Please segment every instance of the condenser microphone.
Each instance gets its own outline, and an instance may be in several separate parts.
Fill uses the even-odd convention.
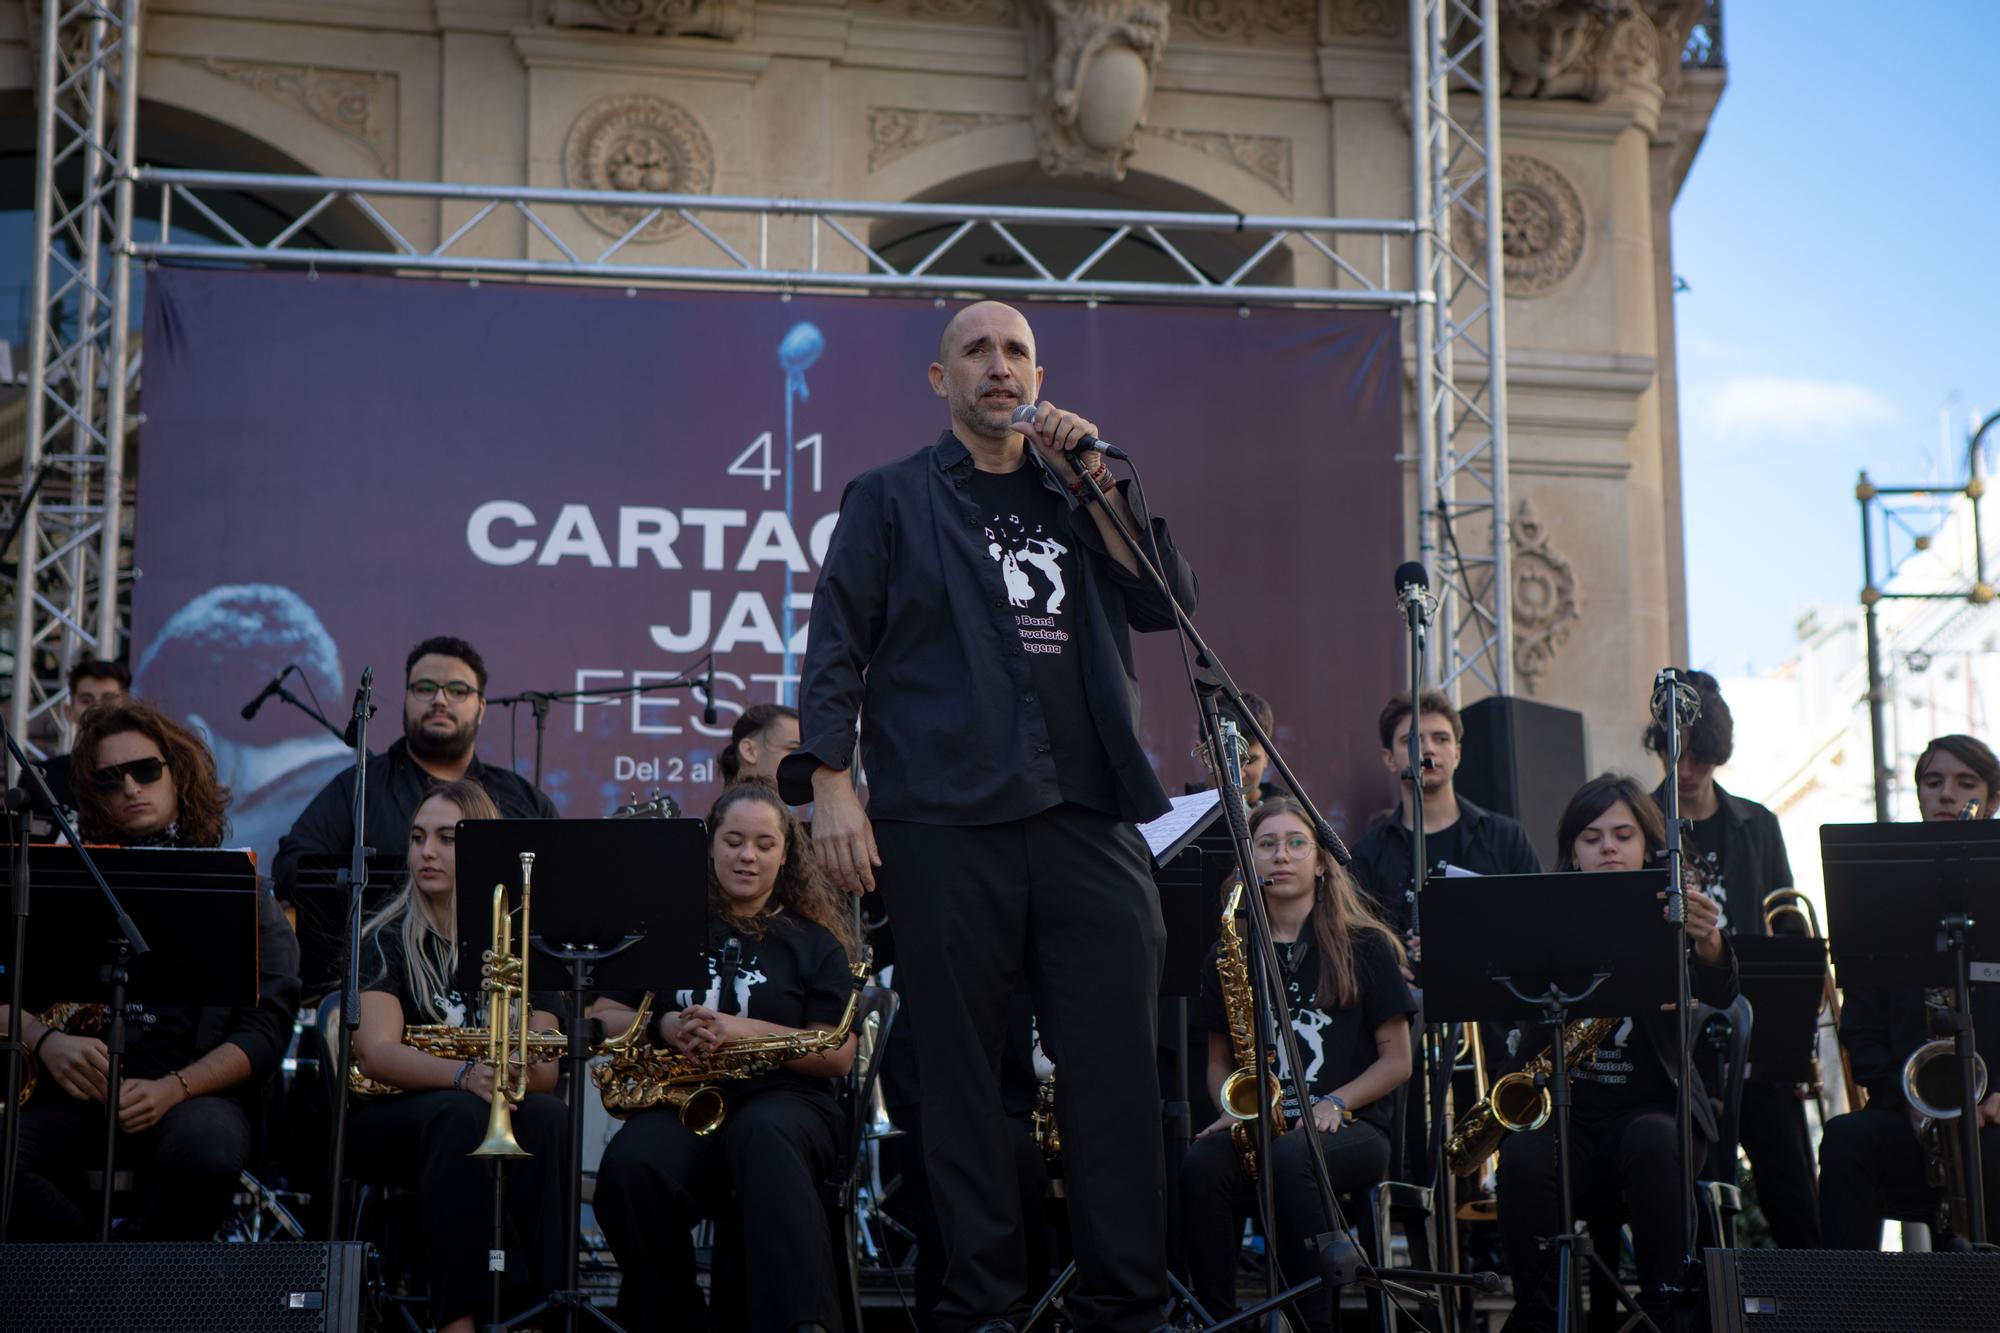
[[[1428,623],[1433,600],[1429,590],[1427,570],[1420,562],[1411,561],[1403,564],[1396,570],[1394,579],[1399,609],[1409,623]]]
[[[1129,455],[1119,447],[1104,441],[1093,435],[1085,435],[1070,453],[1071,463],[1075,466],[1075,454],[1087,450],[1095,450],[1109,458],[1129,461]],[[1015,409],[1011,418],[1013,424],[1017,426],[1032,422],[1039,413],[1039,408],[1030,404],[1023,404]]]
[[[705,726],[714,726],[717,721],[717,713],[714,700],[714,685],[715,673],[713,655],[708,660],[704,681],[703,691],[704,703],[702,711],[702,721]]]
[[[250,720],[254,718],[266,700],[279,693],[286,678],[299,669],[295,664],[288,664],[276,677],[264,686],[260,693],[256,696],[240,710],[241,716],[244,720]]]

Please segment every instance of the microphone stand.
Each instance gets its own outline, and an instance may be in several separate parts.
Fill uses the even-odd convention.
[[[39,795],[58,828],[90,874],[111,914],[118,937],[116,958],[107,971],[110,990],[106,1008],[105,1043],[108,1058],[105,1139],[99,1227],[100,1243],[110,1238],[121,1073],[125,1038],[126,989],[130,962],[151,952],[138,926],[126,912],[50,790],[42,773],[31,763],[4,721],[0,721],[0,739],[35,792],[16,787],[7,793],[6,804],[14,818],[16,834],[13,886],[13,937],[11,942],[4,1162],[0,1168],[0,1241],[5,1239],[11,1220],[18,1165],[20,1085],[24,1074],[20,1036],[24,999],[25,950],[29,913],[29,830],[26,808],[34,795]]]
[[[342,741],[344,745],[351,745],[346,732],[333,724],[318,710],[296,696],[287,689],[281,686],[274,691],[274,697],[302,712],[326,729],[331,734]]]
[[[342,1229],[342,1183],[344,1179],[350,1072],[354,1037],[359,1028],[359,974],[363,903],[369,880],[368,858],[374,850],[366,845],[367,727],[375,710],[372,700],[372,666],[364,669],[355,695],[351,723],[356,773],[350,866],[340,879],[347,892],[347,915],[334,1088],[333,1130],[328,1179],[328,1240],[339,1241]]]
[[[514,707],[525,704],[532,709],[535,727],[533,781],[536,788],[541,786],[546,723],[551,704],[557,701],[584,700],[601,703],[620,696],[633,696],[670,689],[689,689],[712,682],[712,676],[706,677],[684,671],[671,679],[626,686],[560,691],[526,690],[513,695],[491,698],[486,701],[489,705]],[[712,713],[713,699],[712,689],[704,692],[704,725]],[[713,653],[700,660],[712,673]]]
[[[1678,1089],[1675,1105],[1678,1197],[1681,1213],[1681,1283],[1674,1295],[1676,1324],[1685,1325],[1687,1311],[1681,1298],[1694,1290],[1698,1278],[1693,1170],[1692,1125],[1690,1113],[1691,1057],[1688,1026],[1692,998],[1686,933],[1685,844],[1677,775],[1686,731],[1700,716],[1700,696],[1676,668],[1668,667],[1657,673],[1651,703],[1652,716],[1667,736],[1665,799],[1667,853],[1671,879],[1667,891],[1669,920],[1675,925],[1676,977],[1676,1052]]]
[[[1315,837],[1343,867],[1352,864],[1352,854],[1312,801],[1271,737],[1261,727],[1222,663],[1202,637],[1147,547],[1108,503],[1105,490],[1072,451],[1066,455],[1069,466],[1083,481],[1088,504],[1100,504],[1144,577],[1164,601],[1207,680],[1197,683],[1197,701],[1211,753],[1223,759],[1217,695],[1228,698],[1241,727],[1257,740],[1315,828]],[[1402,1282],[1439,1286],[1457,1285],[1497,1291],[1500,1279],[1493,1273],[1463,1275],[1408,1269],[1396,1270],[1396,1282],[1389,1281],[1347,1238],[1353,1235],[1341,1212],[1317,1132],[1307,1133],[1308,1157],[1324,1214],[1336,1231],[1316,1238],[1320,1273],[1252,1308],[1210,1326],[1212,1333],[1244,1326],[1282,1309],[1322,1285],[1337,1286],[1356,1279],[1378,1287],[1392,1298]],[[1249,908],[1251,945],[1265,977],[1282,975],[1261,890],[1243,894]],[[1240,872],[1247,889],[1259,886],[1240,791],[1222,791]],[[1311,1101],[1294,1029],[1289,1021],[1274,1025],[1298,1104],[1309,1117]],[[1270,1111],[1268,1080],[1259,1078],[1259,1121],[1267,1134]],[[1267,1224],[1267,1256],[1274,1270],[1277,1264],[1275,1238]],[[1227,767],[1218,763],[1218,782]],[[1268,1151],[1262,1174],[1269,1175]]]

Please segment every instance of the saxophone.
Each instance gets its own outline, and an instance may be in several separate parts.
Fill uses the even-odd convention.
[[[1959,1072],[1954,1041],[1947,1036],[1926,1041],[1908,1057],[1901,1072],[1901,1086],[1906,1102],[1922,1116],[1919,1133],[1924,1153],[1927,1183],[1940,1196],[1931,1223],[1936,1235],[1968,1238],[1971,1234],[1971,1201],[1966,1189],[1959,1122],[1962,1115]],[[1935,1032],[1946,1026],[1939,1020],[1957,1004],[1952,990],[1926,989],[1925,998],[1930,1028]],[[1984,1060],[1975,1053],[1973,1101],[1983,1100],[1988,1086],[1988,1073]]]
[[[1233,888],[1222,914],[1217,968],[1232,1056],[1238,1067],[1223,1081],[1218,1099],[1221,1110],[1236,1121],[1229,1130],[1243,1170],[1254,1179],[1257,1172],[1254,1122],[1259,1114],[1255,1070],[1254,1008],[1243,939],[1235,921],[1245,891],[1240,881]],[[1282,1087],[1277,1076],[1278,1060],[1276,1048],[1267,1046],[1265,1064],[1272,1137],[1285,1133]]]
[[[646,1045],[643,1040],[654,997],[648,992],[634,1021],[622,1036],[606,1040],[600,1048],[611,1057],[590,1070],[606,1111],[619,1118],[664,1105],[676,1111],[683,1125],[698,1135],[709,1135],[722,1125],[728,1112],[721,1083],[765,1075],[796,1059],[839,1049],[851,1034],[869,969],[865,960],[852,965],[852,988],[841,1019],[834,1029],[744,1038],[725,1043],[708,1055],[694,1057],[669,1048]]]
[[[1549,1091],[1537,1082],[1551,1070],[1550,1048],[1546,1048],[1520,1070],[1494,1081],[1487,1094],[1456,1123],[1446,1147],[1447,1161],[1456,1176],[1474,1175],[1497,1149],[1507,1132],[1528,1132],[1542,1127],[1552,1112]],[[1621,1022],[1622,1018],[1606,1017],[1578,1021],[1566,1027],[1567,1067],[1573,1071],[1585,1058],[1594,1058],[1596,1050]]]
[[[65,1003],[52,1005],[37,1016],[44,1025],[67,1035],[78,1035],[103,1031],[105,1007],[102,1003]],[[35,1089],[38,1077],[38,1061],[29,1057],[24,1049],[23,1067],[20,1097],[23,1106],[29,1101]],[[4,1106],[4,1090],[0,1090],[0,1106]]]

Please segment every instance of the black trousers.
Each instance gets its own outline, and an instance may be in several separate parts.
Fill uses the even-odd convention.
[[[1647,1106],[1600,1117],[1572,1116],[1569,1138],[1573,1201],[1578,1219],[1586,1215],[1589,1199],[1614,1189],[1622,1199],[1630,1227],[1641,1286],[1649,1292],[1679,1279],[1681,1232],[1675,1117],[1672,1108]],[[1533,1132],[1508,1134],[1500,1148],[1497,1184],[1498,1220],[1516,1295],[1516,1318],[1509,1328],[1553,1326],[1556,1271],[1554,1252],[1538,1243],[1562,1230],[1554,1125],[1549,1124]],[[1697,1134],[1695,1147],[1698,1159],[1707,1147]]]
[[[1181,1215],[1191,1287],[1207,1313],[1219,1318],[1237,1309],[1236,1274],[1243,1220],[1255,1209],[1255,1182],[1243,1171],[1229,1134],[1219,1132],[1194,1141],[1183,1162],[1180,1177]],[[1313,1274],[1305,1241],[1333,1227],[1321,1203],[1305,1135],[1295,1130],[1279,1137],[1273,1145],[1273,1188],[1281,1268],[1287,1282],[1296,1283]],[[1344,1194],[1381,1182],[1389,1173],[1390,1139],[1373,1124],[1358,1120],[1334,1134],[1318,1135],[1335,1193]],[[1336,1327],[1333,1291],[1322,1288],[1299,1302],[1297,1309],[1310,1333],[1328,1333]]]
[[[1021,1317],[1028,1307],[1021,1198],[1000,1092],[1000,1064],[1009,1002],[1024,985],[1032,997],[1045,1046],[1058,1062],[1058,1112],[1077,1278],[1068,1304],[1082,1333],[1153,1329],[1163,1317],[1166,1294],[1164,1178],[1155,1042],[1164,928],[1144,844],[1131,824],[1067,804],[1022,821],[968,828],[883,820],[874,827],[883,865],[878,878],[895,925],[921,1076],[926,1167],[947,1257],[937,1324],[949,1333],[994,1317]]]
[[[1744,1084],[1740,1120],[1740,1144],[1750,1158],[1758,1201],[1779,1248],[1817,1248],[1820,1244],[1818,1192],[1815,1183],[1811,1142],[1804,1104],[1790,1087],[1752,1079]],[[1734,1179],[1727,1171],[1723,1178]]]
[[[663,1108],[636,1114],[610,1139],[599,1169],[593,1208],[622,1270],[617,1322],[631,1332],[704,1330],[712,1325],[696,1281],[692,1228],[705,1217],[718,1221],[718,1251],[733,1242],[744,1274],[744,1328],[750,1333],[790,1333],[800,1325],[817,1322],[831,1329],[843,1326],[830,1233],[819,1188],[835,1158],[837,1109],[827,1094],[776,1084],[741,1099],[729,1095],[727,1118],[713,1135],[697,1136],[680,1124],[676,1112]]]
[[[492,1234],[492,1161],[467,1155],[483,1140],[491,1111],[488,1102],[463,1090],[441,1089],[354,1101],[349,1122],[350,1169],[358,1180],[413,1188],[419,1196],[433,1324],[438,1327],[468,1315],[486,1323],[489,1286],[487,1260]],[[505,1189],[507,1272],[503,1292],[511,1311],[534,1303],[560,1283],[563,1275],[561,1207],[567,1159],[567,1117],[563,1101],[552,1095],[531,1092],[513,1112],[514,1134],[531,1156],[506,1160]]]
[[[137,1216],[145,1239],[160,1241],[210,1241],[224,1218],[252,1148],[251,1124],[241,1105],[228,1097],[200,1096],[173,1106],[146,1132],[119,1135],[115,1168],[139,1170],[143,1192]],[[98,1194],[86,1187],[85,1172],[101,1169],[106,1107],[102,1102],[73,1098],[46,1078],[21,1113],[15,1212],[10,1241],[94,1241],[98,1234]]]
[[[1940,1194],[1928,1184],[1923,1144],[1900,1104],[1895,1106],[1872,1106],[1833,1118],[1824,1127],[1820,1150],[1820,1233],[1824,1246],[1835,1249],[1878,1249],[1884,1219],[1931,1221]],[[2000,1126],[1987,1126],[1979,1132],[1988,1237],[2000,1235]]]

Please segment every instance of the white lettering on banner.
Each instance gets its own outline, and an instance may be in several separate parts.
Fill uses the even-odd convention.
[[[650,639],[664,651],[685,656],[707,648],[719,653],[747,644],[779,656],[786,648],[768,597],[763,593],[747,590],[736,593],[711,644],[710,638],[713,625],[713,594],[707,589],[691,589],[688,594],[689,602],[687,628],[683,631],[665,623],[649,626]],[[794,592],[789,599],[790,608],[799,615],[790,645],[791,652],[802,655],[806,649],[813,596],[812,592]]]
[[[647,507],[619,507],[619,546],[618,563],[620,568],[638,568],[640,551],[649,551],[660,569],[678,570],[682,566],[672,547],[680,532],[680,521],[671,510]]]
[[[811,567],[784,512],[772,510],[760,514],[735,565],[737,571],[752,571],[761,563],[782,563],[795,572],[807,573]]]
[[[537,560],[539,566],[552,566],[566,556],[583,556],[595,568],[609,568],[612,564],[611,557],[588,507],[581,504],[570,504],[562,507],[549,539],[544,545]]]
[[[797,684],[797,676],[752,674],[747,678],[732,672],[715,672],[717,722],[712,726],[701,722],[702,681],[698,678],[687,688],[636,694],[586,694],[573,701],[573,731],[585,731],[585,708],[629,708],[627,723],[630,734],[676,736],[692,732],[714,738],[725,738],[748,705],[745,700],[753,692],[767,694],[772,702],[783,702],[787,687]],[[677,673],[657,670],[580,668],[575,672],[575,691],[645,685],[677,679]],[[670,715],[686,721],[668,720]]]
[[[658,757],[642,760],[624,755],[619,755],[614,758],[613,780],[619,782],[636,781],[641,782],[658,781],[660,769]]]
[[[533,527],[536,521],[532,512],[527,506],[516,501],[496,500],[481,504],[472,513],[467,522],[466,538],[468,546],[477,559],[485,563],[503,566],[519,564],[529,560],[535,552],[535,542],[526,536],[504,546],[494,543],[492,529],[495,524],[504,522],[519,527]]]
[[[758,592],[744,591],[736,595],[712,646],[713,652],[722,653],[747,643],[774,655],[781,655],[784,650],[783,640],[764,596]]]
[[[814,564],[823,566],[830,543],[839,516],[837,511],[823,516],[813,524],[809,536],[809,547]]]
[[[701,569],[708,571],[720,571],[726,568],[723,545],[723,535],[726,529],[745,526],[748,521],[747,511],[739,509],[732,510],[700,508],[689,508],[682,511],[682,524],[703,529],[703,549]]]

